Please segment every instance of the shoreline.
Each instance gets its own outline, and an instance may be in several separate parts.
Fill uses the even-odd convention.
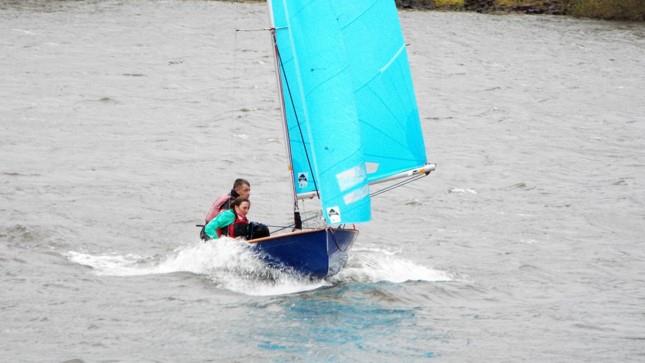
[[[511,13],[561,15],[579,18],[586,18],[623,21],[645,21],[645,1],[641,0],[395,0],[398,8],[414,10],[432,10],[469,11],[483,13],[495,13],[500,14]],[[216,0],[220,1],[248,3],[259,2],[265,2],[265,0]]]
[[[401,7],[443,10],[454,10],[473,11],[483,13],[514,13],[537,14],[563,15],[581,18],[627,21],[645,21],[645,2],[641,0],[396,0],[398,6]]]

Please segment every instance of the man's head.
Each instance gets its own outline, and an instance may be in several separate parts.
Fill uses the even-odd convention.
[[[236,179],[233,186],[233,190],[241,197],[248,199],[250,196],[250,183],[245,179],[239,178],[237,179]]]

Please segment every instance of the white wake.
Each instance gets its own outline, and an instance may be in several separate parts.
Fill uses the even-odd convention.
[[[324,280],[313,280],[297,274],[270,267],[264,264],[262,260],[245,242],[225,237],[209,243],[199,242],[179,247],[165,256],[141,256],[130,254],[99,254],[95,255],[71,251],[65,255],[70,261],[92,268],[95,274],[105,276],[134,276],[183,272],[206,275],[219,287],[249,295],[280,295],[307,291],[344,282],[356,282],[371,283],[384,281],[398,283],[409,281],[452,281],[450,274],[419,265],[385,249],[371,248],[358,248],[351,250],[348,264],[339,274]]]

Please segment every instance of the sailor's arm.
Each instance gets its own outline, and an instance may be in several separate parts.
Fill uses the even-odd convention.
[[[217,233],[217,229],[219,229],[229,225],[234,222],[235,216],[233,212],[229,209],[221,212],[205,226],[205,232],[210,238],[214,239],[218,239]]]

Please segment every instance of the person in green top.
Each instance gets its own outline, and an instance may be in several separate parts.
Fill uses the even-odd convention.
[[[225,235],[232,238],[239,237],[246,237],[248,229],[249,222],[246,216],[250,208],[250,202],[247,198],[241,197],[237,197],[231,204],[231,209],[227,209],[221,212],[206,225],[204,231],[207,236],[212,239],[218,239],[220,236]]]

